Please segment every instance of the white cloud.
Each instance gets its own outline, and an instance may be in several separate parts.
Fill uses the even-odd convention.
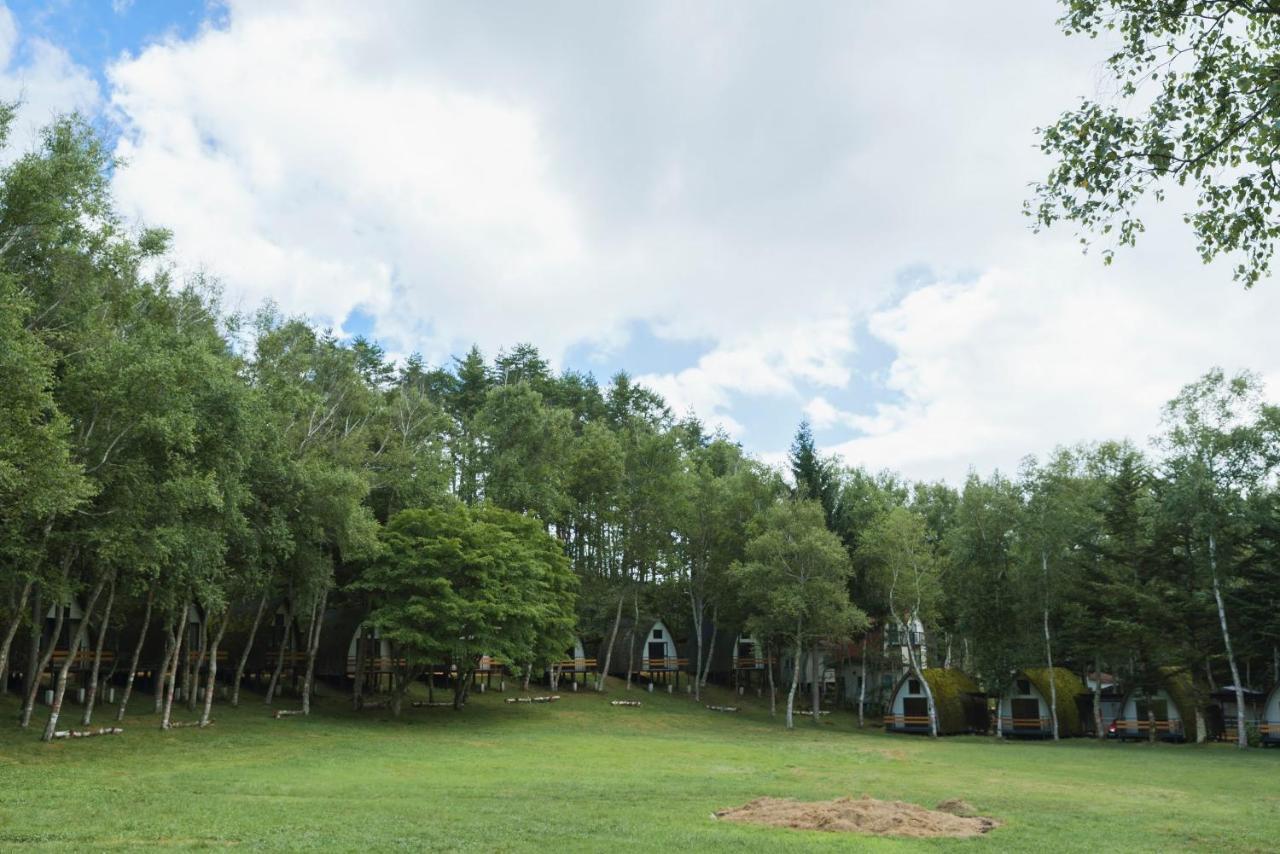
[[[73,62],[65,50],[41,38],[23,38],[13,13],[5,5],[0,5],[0,100],[22,102],[16,118],[10,145],[3,156],[10,160],[35,145],[40,129],[60,114],[74,112],[90,115],[98,109],[101,97],[98,85],[87,70]]]
[[[1057,442],[1151,432],[1163,400],[1212,364],[1250,366],[1280,377],[1280,347],[1265,320],[1277,316],[1273,285],[1240,293],[1223,267],[1201,267],[1175,209],[1110,269],[1075,253],[1069,232],[1030,236],[1020,210],[1029,182],[1046,171],[1032,129],[1095,88],[1103,43],[1060,36],[1054,0],[1004,4],[994,17],[947,0],[902,4],[818,3],[804,16],[783,5],[735,1],[694,9],[684,3],[538,5],[442,4],[395,0],[363,6],[332,0],[231,0],[221,21],[186,39],[171,37],[111,66],[111,111],[123,128],[120,150],[132,163],[115,178],[122,209],[132,217],[174,227],[179,256],[222,277],[232,300],[250,308],[264,297],[333,324],[362,307],[389,348],[439,359],[475,340],[488,350],[528,339],[556,360],[571,346],[616,347],[635,324],[647,324],[657,340],[711,342],[697,363],[638,377],[671,401],[741,435],[752,449],[776,459],[785,440],[752,427],[779,409],[807,414],[851,461],[901,467],[914,477],[961,476],[968,465],[1006,467]],[[864,325],[890,355],[888,372],[872,386],[853,332]],[[901,270],[923,268],[974,273],[924,276],[925,286],[902,295]]]
[[[941,282],[918,290],[870,318],[871,333],[897,350],[886,384],[896,397],[846,421],[859,435],[834,449],[850,462],[899,468],[913,477],[960,479],[968,468],[1012,470],[1022,455],[1047,452],[1055,445],[1127,437],[1142,445],[1158,429],[1161,406],[1183,386],[1217,364],[1229,370],[1249,368],[1280,376],[1280,347],[1271,320],[1280,309],[1280,293],[1273,288],[1246,293],[1224,282],[1216,286],[1189,248],[1150,247],[1120,259],[1121,267],[1103,272],[1096,259],[1043,245],[1007,270],[994,270],[967,284]]]
[[[740,436],[747,431],[730,413],[735,396],[798,398],[798,383],[837,388],[845,387],[850,379],[849,358],[854,348],[852,327],[847,317],[837,313],[823,320],[764,330],[725,341],[688,368],[675,373],[642,375],[635,379],[664,396],[678,414],[691,409],[710,424],[723,426],[731,435]]]

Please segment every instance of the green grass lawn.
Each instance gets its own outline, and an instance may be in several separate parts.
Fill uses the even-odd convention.
[[[42,744],[35,731],[0,728],[0,847],[76,850],[237,845],[334,850],[745,850],[909,850],[943,848],[998,851],[1274,850],[1280,842],[1280,750],[1239,752],[1229,747],[1094,743],[1001,743],[989,738],[928,739],[857,730],[854,718],[842,713],[787,733],[754,698],[738,715],[709,712],[682,696],[630,692],[641,708],[610,707],[623,690],[606,695],[562,693],[560,703],[507,705],[499,693],[479,694],[462,714],[440,708],[409,709],[399,721],[382,711],[350,713],[339,696],[324,697],[312,718],[272,719],[252,694],[239,710],[215,709],[215,727],[159,732],[144,695],[120,736]],[[987,836],[965,840],[898,840],[742,826],[710,819],[713,812],[764,795],[814,799],[864,795],[930,805],[957,796],[1005,824]],[[0,718],[13,721],[17,704],[0,698]],[[728,694],[714,693],[712,702],[730,702]]]

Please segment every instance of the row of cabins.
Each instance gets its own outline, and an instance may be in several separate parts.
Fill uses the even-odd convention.
[[[1155,685],[1122,691],[1107,674],[1089,674],[1087,683],[1067,669],[1029,668],[1016,672],[997,696],[989,698],[972,678],[960,671],[935,668],[921,671],[934,696],[940,734],[987,733],[993,731],[1005,737],[1046,738],[1052,736],[1052,698],[1055,694],[1060,737],[1095,735],[1094,688],[1098,688],[1102,721],[1108,737],[1124,740],[1146,740],[1153,738],[1172,742],[1195,741],[1198,717],[1210,738],[1236,739],[1236,693],[1232,687],[1211,692],[1209,704],[1197,704],[1188,672],[1180,668],[1162,668]],[[884,721],[887,731],[905,733],[926,733],[930,731],[925,688],[918,676],[906,672],[893,687]],[[1246,719],[1257,727],[1262,744],[1280,744],[1280,684],[1267,693],[1245,690]]]
[[[1007,737],[1048,737],[1051,733],[1050,678],[1056,681],[1060,735],[1075,736],[1094,732],[1094,679],[1099,681],[1103,724],[1111,738],[1146,740],[1153,725],[1158,739],[1170,741],[1195,740],[1197,708],[1189,674],[1178,668],[1163,669],[1157,686],[1123,692],[1107,674],[1090,674],[1087,683],[1066,669],[1031,668],[1016,672],[997,696],[990,699],[971,677],[953,668],[926,668],[921,672],[934,694],[940,734],[996,732]],[[679,688],[682,676],[688,681],[696,658],[696,642],[676,637],[661,619],[642,631],[624,623],[608,655],[605,642],[592,646],[578,637],[547,675],[554,679],[587,680],[608,658],[610,674]],[[389,687],[394,663],[389,642],[349,614],[336,609],[329,614],[316,672],[321,678],[349,682],[359,674],[370,692]],[[884,725],[891,732],[928,733],[927,701],[921,680],[907,669],[907,643],[922,661],[928,656],[923,634],[916,628],[876,639],[898,676],[884,674]],[[703,645],[704,662],[710,654],[710,679],[742,688],[761,688],[773,663],[756,639],[739,634],[708,633]],[[245,672],[250,680],[264,680],[274,668],[285,644],[285,684],[296,681],[306,660],[296,627],[286,626],[287,612],[282,606],[261,627]],[[801,682],[819,679],[824,694],[855,702],[861,688],[852,650],[826,649],[815,662],[806,654],[799,663]],[[78,601],[64,604],[63,622],[45,679],[72,655],[71,674],[83,685],[92,666],[96,627],[91,625],[78,649],[68,649],[84,616]],[[1246,718],[1257,725],[1263,743],[1280,744],[1280,688],[1267,693],[1246,691]],[[1211,704],[1199,710],[1210,735],[1235,740],[1235,692],[1230,688],[1213,692]],[[105,674],[121,674],[136,638],[109,637],[101,664]],[[164,653],[161,632],[153,627],[139,663],[139,678],[151,678]],[[201,655],[203,613],[194,605],[187,614],[185,647],[193,665]],[[505,674],[504,664],[485,656],[474,678],[489,684]],[[27,659],[15,649],[6,679],[23,679]],[[784,688],[796,663],[783,655],[774,676]],[[228,651],[241,649],[232,637],[218,652],[219,669],[229,676]],[[55,625],[58,605],[47,610],[43,643],[48,644]],[[432,671],[432,678],[451,678],[450,669],[443,665]]]

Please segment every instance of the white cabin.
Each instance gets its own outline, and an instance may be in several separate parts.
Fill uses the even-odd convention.
[[[663,622],[659,620],[653,624],[646,638],[642,648],[643,656],[643,671],[679,670],[679,658],[677,648],[671,633]]]
[[[734,653],[733,666],[735,670],[765,670],[766,662],[761,644],[752,637],[739,634],[735,640],[733,649]]]
[[[378,629],[362,624],[353,633],[348,647],[346,673],[349,678],[354,678],[356,665],[360,651],[360,643],[364,644],[364,657],[363,666],[367,674],[384,672],[388,669],[391,657],[390,642],[382,636]]]
[[[1183,720],[1177,704],[1166,689],[1160,688],[1147,697],[1139,691],[1131,691],[1125,698],[1119,719],[1114,722],[1112,733],[1122,739],[1148,739],[1149,724],[1148,712],[1154,713],[1157,739],[1179,741],[1186,739],[1187,725]],[[1194,728],[1194,721],[1189,724]]]
[[[1042,736],[1052,733],[1052,711],[1049,701],[1025,674],[1019,672],[998,697],[998,717],[1001,735]]]

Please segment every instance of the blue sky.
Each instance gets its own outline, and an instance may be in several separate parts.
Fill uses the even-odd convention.
[[[1246,294],[1231,283],[1227,265],[1201,266],[1180,218],[1182,198],[1152,216],[1141,244],[1107,267],[1080,251],[1070,230],[1032,235],[1020,210],[1029,184],[1046,171],[1033,131],[1083,94],[1106,93],[1098,65],[1108,46],[1060,34],[1055,0],[995,0],[983,16],[949,0],[872,4],[815,0],[796,6],[738,0],[628,4],[462,4],[420,0],[230,0],[226,2],[10,2],[0,6],[0,95],[26,99],[17,147],[33,144],[33,129],[61,110],[94,115],[128,165],[111,179],[127,220],[172,228],[177,274],[216,276],[231,308],[250,309],[266,299],[347,333],[373,336],[395,355],[419,352],[439,363],[476,342],[488,353],[527,340],[558,364],[606,377],[622,368],[711,424],[722,424],[763,459],[780,460],[801,417],[811,418],[822,447],[852,464],[898,468],[910,477],[960,479],[969,470],[1014,469],[1021,457],[1063,443],[1151,435],[1163,402],[1210,367],[1251,368],[1280,383],[1280,342],[1271,328],[1280,300],[1268,282]]]

